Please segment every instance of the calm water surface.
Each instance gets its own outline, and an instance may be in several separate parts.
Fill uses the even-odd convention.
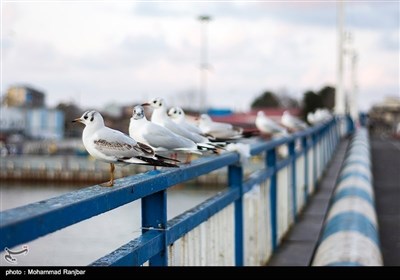
[[[26,243],[29,249],[28,254],[16,256],[18,265],[29,266],[72,266],[87,265],[100,258],[140,235],[141,211],[140,201],[135,201],[108,212],[63,229],[31,242]],[[7,183],[2,182],[0,186],[0,207],[1,211],[57,196],[86,186],[81,186],[62,184],[57,185],[51,184]],[[167,198],[168,204],[168,219],[172,218],[204,201],[223,189],[220,187],[177,186],[168,190]],[[4,258],[4,252],[0,256],[0,265],[10,265]],[[23,244],[12,248],[16,251],[21,249]]]

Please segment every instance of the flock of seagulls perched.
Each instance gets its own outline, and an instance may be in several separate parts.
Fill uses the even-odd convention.
[[[134,107],[129,126],[129,135],[117,130],[105,126],[102,115],[94,110],[87,111],[79,118],[72,121],[79,122],[85,125],[82,135],[83,144],[90,155],[99,160],[110,164],[110,181],[101,186],[114,186],[114,176],[115,164],[134,164],[177,168],[180,161],[176,158],[178,153],[186,153],[186,163],[190,163],[192,153],[201,155],[205,152],[210,152],[218,154],[225,150],[239,152],[244,163],[250,155],[249,145],[234,141],[243,137],[243,129],[227,123],[215,122],[206,114],[201,114],[196,123],[189,121],[181,107],[173,107],[168,110],[164,98],[154,98],[148,102]],[[265,115],[263,111],[259,111],[255,123],[260,133],[275,136],[286,136],[291,132],[306,129],[308,125],[292,115],[286,110],[282,116],[280,124]],[[318,110],[307,117],[308,122],[313,125],[332,118],[328,110]],[[153,107],[153,112],[149,121],[145,116],[145,106]]]

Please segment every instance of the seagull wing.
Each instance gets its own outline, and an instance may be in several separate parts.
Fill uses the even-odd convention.
[[[167,150],[172,150],[182,148],[186,148],[197,149],[195,143],[172,132],[168,129],[164,127],[149,122],[149,123],[146,127],[142,132],[142,136],[146,141],[150,145],[155,148],[163,148]]]
[[[97,133],[93,139],[94,148],[106,156],[118,158],[128,158],[140,156],[150,157],[154,157],[154,152],[152,148],[142,143],[136,141],[132,138],[122,132],[105,127]]]

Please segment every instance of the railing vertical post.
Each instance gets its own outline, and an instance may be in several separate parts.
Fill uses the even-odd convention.
[[[266,162],[268,168],[273,170],[273,174],[270,179],[270,210],[271,230],[271,234],[272,250],[275,251],[277,247],[277,191],[277,174],[276,163],[277,159],[276,154],[276,148],[267,151]]]
[[[302,139],[302,151],[304,155],[304,200],[306,204],[308,200],[309,188],[309,180],[308,176],[309,172],[309,168],[308,163],[309,165],[308,156],[308,137],[306,136],[305,135]]]
[[[312,144],[311,148],[313,149],[313,167],[312,165],[313,171],[313,176],[312,181],[313,179],[314,189],[318,188],[317,187],[317,176],[318,178],[317,171],[317,163],[318,145],[318,141],[317,132],[314,132],[312,135]]]
[[[328,124],[328,139],[327,137],[328,141],[328,161],[330,160],[332,155],[333,149],[332,132],[332,122],[331,120]]]
[[[155,230],[160,229],[165,229],[167,220],[167,208],[166,191],[164,190],[142,198],[141,202],[142,216],[142,233],[144,233],[153,227]],[[149,266],[167,266],[168,262],[166,243],[164,249],[150,259],[149,262]],[[162,235],[165,241],[165,232],[161,231]]]
[[[242,166],[236,165],[229,165],[228,170],[228,179],[229,187],[239,189],[240,197],[235,201],[234,205],[235,237],[235,266],[244,266],[244,239],[243,234],[244,230],[243,215],[243,170]]]
[[[294,140],[290,142],[289,141],[288,146],[289,154],[291,162],[292,167],[291,170],[291,177],[292,197],[292,204],[293,206],[292,213],[294,221],[296,221],[297,217],[297,186],[296,167],[296,159],[295,144],[296,140]]]
[[[348,135],[353,134],[353,133],[355,129],[354,123],[353,120],[349,114],[346,115],[347,127],[347,131],[346,135]]]
[[[321,170],[325,170],[324,169],[326,163],[327,157],[327,143],[326,139],[327,131],[326,125],[321,131],[321,151],[322,165]],[[321,176],[322,174],[324,172],[321,172]]]

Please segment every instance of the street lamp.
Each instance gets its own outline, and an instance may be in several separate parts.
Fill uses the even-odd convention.
[[[343,67],[344,45],[343,47],[344,35],[343,29],[344,23],[344,5],[343,1],[339,1],[337,8],[337,21],[338,39],[337,52],[338,50],[337,57],[337,78],[335,98],[335,104],[334,109],[336,114],[344,115],[346,110],[345,104],[346,100],[344,89],[343,80]]]
[[[207,55],[207,24],[211,19],[211,17],[206,15],[202,15],[198,17],[198,18],[202,24],[201,36],[201,40],[200,63],[200,75],[199,104],[199,111],[201,111],[205,112],[207,108],[207,72],[208,68]]]
[[[357,71],[358,55],[356,50],[352,48],[351,57],[351,87],[350,108],[350,114],[354,121],[358,120],[358,108],[359,110],[358,103],[358,98]]]

